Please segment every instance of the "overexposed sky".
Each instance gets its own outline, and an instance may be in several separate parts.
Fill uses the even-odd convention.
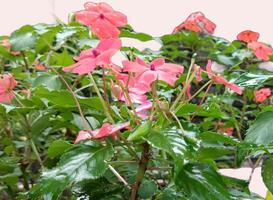
[[[212,0],[104,0],[118,10],[124,13],[128,16],[129,22],[137,31],[146,32],[158,36],[171,32],[175,26],[181,22],[191,13],[197,11],[202,11],[206,16],[217,24],[215,35],[223,37],[232,40],[236,37],[237,33],[243,30],[251,29],[260,33],[261,41],[268,43],[273,44],[273,29],[271,21],[273,18],[273,0],[267,0],[254,1],[248,0],[230,0],[226,1]],[[20,26],[27,24],[33,24],[41,22],[49,23],[54,22],[53,13],[62,20],[66,20],[68,13],[82,9],[83,5],[86,0],[1,0],[0,15],[0,35],[4,34],[8,34]],[[93,2],[100,2],[95,0]]]

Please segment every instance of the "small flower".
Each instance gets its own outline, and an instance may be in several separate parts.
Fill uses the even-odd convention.
[[[217,75],[213,72],[211,68],[212,66],[212,61],[210,60],[208,60],[208,62],[206,66],[206,71],[208,75],[215,83],[222,84],[227,88],[231,89],[232,90],[238,94],[241,95],[242,93],[242,89],[237,85],[233,83],[228,82],[225,78],[219,75]]]
[[[106,137],[111,136],[114,138],[116,137],[117,132],[121,130],[122,129],[129,127],[130,123],[131,122],[126,122],[126,123],[111,125],[108,123],[104,123],[100,129],[92,130],[83,130],[79,132],[76,139],[74,143],[77,143],[84,140],[91,139],[102,139]]]
[[[82,23],[87,26],[91,27],[92,31],[101,39],[116,38],[118,37],[120,32],[118,28],[121,27],[125,26],[127,23],[127,19],[126,15],[125,15],[120,12],[114,10],[111,6],[106,3],[95,3],[89,2],[84,4],[85,10],[77,12],[76,15],[76,20]]]
[[[203,32],[213,34],[216,27],[216,26],[213,22],[206,18],[204,14],[201,12],[195,12],[188,16],[188,18],[174,29],[173,33],[176,33],[183,29],[184,29],[200,33]]]
[[[37,71],[46,71],[46,67],[37,60],[36,59],[33,63],[34,66]]]
[[[198,82],[202,81],[202,72],[201,67],[196,64],[194,64],[194,70],[196,79]]]
[[[138,117],[139,117],[144,120],[145,118],[146,120],[149,116],[149,115],[148,111],[152,108],[152,103],[148,101],[144,102],[142,103],[144,104],[142,104],[135,109],[136,112]]]
[[[177,79],[178,79],[178,75],[182,74],[184,70],[184,67],[177,64],[167,63],[166,64],[164,59],[160,58],[154,60],[150,63],[149,64],[144,62],[144,61],[139,58],[137,58],[135,62],[129,61],[123,61],[124,71],[128,72],[132,72],[136,74],[136,79],[140,82],[144,82],[148,85],[150,86],[153,81],[159,80],[167,82],[169,85],[174,86]]]
[[[271,96],[271,90],[268,88],[264,88],[260,89],[254,92],[255,100],[256,102],[261,103],[262,103],[267,100],[268,97]]]
[[[257,42],[258,39],[260,35],[258,32],[250,31],[252,30],[247,30],[245,31],[244,31],[238,34],[237,37],[238,40],[248,43],[253,42]]]
[[[107,65],[111,66],[111,58],[121,47],[121,41],[118,39],[110,38],[112,39],[107,39],[100,42],[96,48],[92,48],[81,52],[79,57],[75,58],[76,62],[77,60],[78,62],[70,66],[63,68],[63,71],[76,73],[80,75],[82,74],[86,74],[93,71],[97,66],[106,67]]]
[[[269,56],[273,54],[273,50],[272,47],[269,46],[260,42],[250,42],[252,43],[248,43],[248,48],[252,49],[254,52],[257,58],[261,59],[265,61],[268,61],[269,60]]]
[[[3,103],[10,103],[12,99],[13,99],[15,95],[13,91],[14,88],[16,87],[17,83],[13,76],[10,74],[4,74],[2,78],[0,78],[0,102]]]
[[[147,96],[145,95],[150,89],[150,88],[145,82],[141,82],[137,80],[133,77],[129,77],[129,76],[130,75],[117,73],[116,76],[117,79],[122,86],[128,90],[128,94],[132,103],[142,104],[147,101]],[[124,92],[119,84],[116,84],[112,83],[112,91],[114,95],[118,100],[126,102],[127,106],[128,105],[130,104]]]
[[[21,55],[20,54],[20,52],[18,51],[12,51],[11,50],[11,44],[8,38],[5,39],[4,38],[1,42],[1,45],[7,49],[9,51],[11,51],[11,52],[10,53],[15,56]]]

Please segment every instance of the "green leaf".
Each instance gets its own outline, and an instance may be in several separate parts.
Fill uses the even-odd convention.
[[[10,41],[12,48],[13,51],[20,51],[33,48],[35,44],[37,38],[33,27],[29,25],[25,25],[27,26],[24,26],[12,33],[10,37]]]
[[[247,132],[247,134],[245,140],[245,141],[250,142],[257,144],[269,144],[273,142],[273,112],[268,111],[268,112],[261,113],[257,118],[255,122],[250,127]]]
[[[57,140],[50,144],[50,145],[48,149],[47,153],[49,157],[50,158],[52,159],[60,156],[68,149],[73,146],[73,145],[66,141],[62,140]]]
[[[144,179],[141,184],[138,191],[138,195],[139,195],[141,199],[147,199],[152,198],[152,197],[156,191],[157,189],[157,185],[154,181],[150,180]]]
[[[58,90],[62,88],[62,83],[60,79],[57,75],[53,75],[46,74],[39,76],[34,80],[34,81],[32,86],[35,87],[42,85],[48,89],[51,90]]]
[[[56,200],[66,187],[67,187],[74,183],[78,183],[85,180],[92,179],[96,179],[100,177],[104,174],[107,169],[107,164],[104,162],[110,160],[113,156],[114,152],[111,146],[102,146],[97,142],[91,142],[88,144],[84,144],[78,145],[66,152],[61,158],[58,166],[50,170],[43,172],[41,182],[34,187],[28,194],[32,199],[37,199],[38,197],[42,197],[48,200],[52,199]]]
[[[140,139],[148,134],[151,128],[151,123],[152,122],[148,121],[142,124],[138,127],[137,127],[135,131],[132,132],[134,133],[131,133],[127,139],[129,141],[131,141],[140,140]]]
[[[262,170],[261,174],[262,174],[263,181],[270,192],[273,193],[273,159],[271,158],[269,159],[268,159],[264,161],[262,166]]]
[[[121,31],[120,35],[118,36],[123,37],[136,39],[143,42],[145,42],[155,39],[152,36],[145,33],[140,33],[136,32],[131,28],[123,28]]]
[[[223,181],[220,175],[209,165],[197,163],[187,163],[181,170],[175,178],[175,182],[177,187],[185,194],[188,200],[231,200],[231,194],[226,190],[226,186]]]
[[[75,63],[74,62],[74,61],[72,57],[68,52],[66,48],[63,52],[59,53],[53,53],[53,54],[50,60],[50,65],[53,66],[63,67],[68,66]]]
[[[235,82],[236,84],[242,87],[249,88],[262,87],[265,82],[273,79],[273,74],[260,74],[254,73],[256,74],[250,73],[243,73]]]

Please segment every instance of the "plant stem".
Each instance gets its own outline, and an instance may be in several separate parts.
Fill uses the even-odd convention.
[[[137,196],[138,190],[142,181],[144,176],[147,169],[149,158],[149,153],[150,147],[148,143],[144,143],[143,145],[142,143],[143,149],[140,161],[139,162],[138,173],[137,171],[136,179],[131,191],[131,200],[136,200],[137,198]]]
[[[184,94],[187,90],[189,83],[193,80],[194,76],[194,74],[193,74],[190,76],[189,77],[190,71],[193,67],[195,62],[195,58],[193,58],[192,57],[191,62],[187,76],[186,80],[186,84],[185,85],[178,96],[175,100],[170,109],[172,111],[173,109],[174,111],[176,107],[179,102],[183,96]]]
[[[131,188],[130,186],[125,179],[113,168],[115,167],[113,167],[109,164],[108,163],[108,167],[113,174],[117,177],[119,181],[123,183],[128,189],[132,189]]]
[[[89,130],[90,128],[88,121],[86,120],[82,109],[78,100],[74,92],[70,86],[61,74],[53,67],[51,69],[55,72],[64,83],[69,91],[73,97],[79,112],[79,114],[80,114],[83,125],[86,130]]]
[[[99,90],[99,88],[98,88],[96,83],[91,73],[88,73],[89,78],[91,82],[92,83],[96,93],[97,93],[98,96],[100,100],[103,107],[103,109],[108,119],[111,123],[115,123],[115,122],[112,117],[109,110],[108,109],[106,104]]]

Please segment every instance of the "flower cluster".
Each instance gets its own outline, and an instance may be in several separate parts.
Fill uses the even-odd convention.
[[[4,74],[2,78],[0,78],[0,102],[3,103],[10,103],[15,96],[13,89],[16,87],[17,83],[13,76],[10,74]]]
[[[267,100],[268,97],[271,96],[271,90],[268,88],[264,88],[260,89],[254,92],[255,100],[256,102],[261,103],[262,103]]]
[[[247,30],[242,32],[237,35],[237,39],[246,43],[247,43],[248,48],[249,48],[255,52],[256,57],[265,61],[267,61],[269,60],[269,56],[273,54],[273,48],[263,43],[259,42],[258,41],[260,35],[256,32],[249,30]]]

